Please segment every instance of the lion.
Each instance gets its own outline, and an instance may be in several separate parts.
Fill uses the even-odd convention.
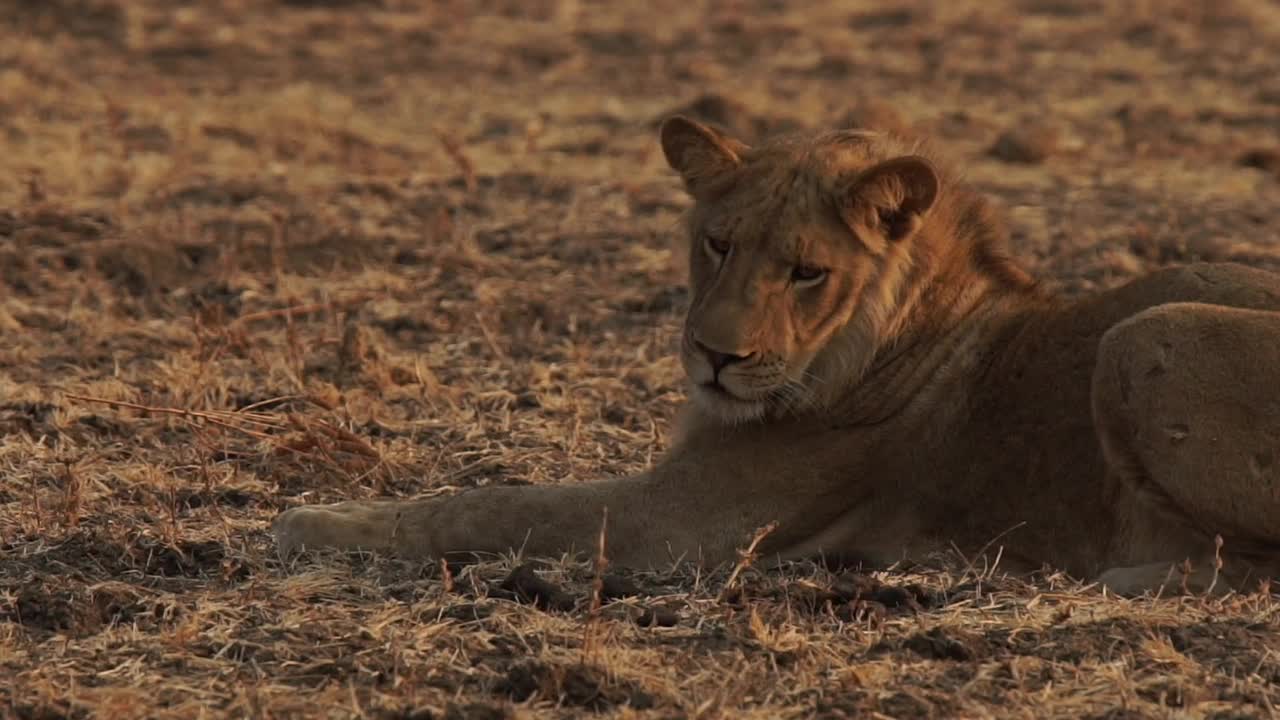
[[[1005,572],[1034,572],[1051,567],[1129,595],[1169,588],[1224,589],[1280,575],[1280,276],[1236,264],[1199,264],[1162,269],[1116,289],[1078,299],[1057,298],[1014,261],[1006,250],[1007,234],[987,202],[922,142],[858,129],[780,136],[753,147],[692,119],[675,115],[660,125],[661,148],[693,200],[687,220],[690,299],[679,350],[690,390],[670,451],[639,476],[560,485],[486,486],[446,497],[361,501],[288,509],[272,525],[280,552],[325,547],[378,550],[420,557],[516,551],[542,556],[591,551],[607,512],[610,561],[642,569],[684,559],[710,566],[731,560],[756,530],[774,524],[756,550],[772,563],[815,558],[883,566],[957,549],[973,560],[991,551]]]

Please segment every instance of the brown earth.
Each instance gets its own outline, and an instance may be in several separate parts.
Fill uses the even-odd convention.
[[[14,0],[0,7],[0,665],[0,717],[370,717],[377,718],[630,717],[1269,717],[1280,707],[1280,607],[1270,595],[1119,601],[1052,572],[1030,584],[952,559],[867,577],[800,565],[778,573],[671,571],[608,579],[595,613],[589,564],[559,561],[513,570],[512,557],[448,570],[362,556],[307,558],[284,567],[270,551],[269,518],[295,504],[501,482],[558,482],[640,470],[659,451],[682,391],[673,341],[684,301],[676,225],[686,203],[653,138],[656,120],[680,109],[752,137],[789,128],[843,124],[911,125],[933,134],[1008,211],[1019,256],[1068,293],[1114,285],[1155,266],[1201,258],[1280,268],[1280,5],[1265,0],[1105,3],[1101,1],[581,3],[574,0],[209,2]],[[168,409],[152,412],[80,397]]]

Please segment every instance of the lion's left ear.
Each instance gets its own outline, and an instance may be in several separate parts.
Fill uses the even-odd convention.
[[[899,157],[884,161],[853,176],[836,187],[836,205],[845,222],[862,237],[869,233],[891,242],[901,241],[916,233],[938,197],[940,186],[939,176],[934,164],[924,157],[911,155]]]
[[[741,153],[747,149],[746,145],[694,120],[678,115],[669,118],[662,123],[660,130],[661,145],[669,166],[681,175],[689,192],[696,196],[708,185],[741,166]]]

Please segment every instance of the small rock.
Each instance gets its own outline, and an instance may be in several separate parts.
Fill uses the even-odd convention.
[[[615,574],[605,574],[602,579],[601,596],[606,599],[617,599],[627,597],[643,596],[648,595],[630,578]]]
[[[655,127],[668,117],[675,115],[683,115],[712,126],[737,139],[750,143],[770,135],[796,131],[803,126],[794,119],[781,115],[753,113],[744,103],[716,93],[706,93],[687,103],[671,109],[654,119]]]
[[[833,583],[832,590],[841,601],[849,601],[860,598],[865,598],[881,589],[882,585],[879,581],[869,576],[856,573],[846,573]]]
[[[201,131],[208,138],[227,141],[245,149],[255,149],[258,144],[257,138],[253,135],[236,127],[227,125],[206,124],[201,127]]]
[[[1235,244],[1230,238],[1214,235],[1195,235],[1187,239],[1186,246],[1187,253],[1192,261],[1203,261],[1218,262],[1230,260]]]
[[[900,112],[889,102],[875,98],[865,98],[858,102],[841,116],[838,126],[845,128],[874,130],[899,134],[907,134],[910,129],[908,124]]]
[[[594,667],[580,664],[568,665],[552,665],[535,659],[510,666],[505,677],[497,679],[494,690],[518,702],[523,702],[535,696],[558,701],[562,706],[579,707],[599,712],[621,705],[638,710],[653,708],[656,699],[637,685],[621,679],[612,678]]]
[[[677,625],[679,621],[679,616],[673,611],[667,608],[660,608],[644,608],[640,614],[635,619],[636,624],[642,627],[673,627]]]
[[[510,715],[507,709],[499,706],[477,703],[456,704],[452,702],[446,705],[444,720],[506,720]],[[426,709],[425,714],[421,716],[424,720],[432,720],[435,716]],[[415,719],[419,716],[411,713],[408,717]]]
[[[568,611],[573,609],[576,603],[573,597],[559,587],[539,577],[530,564],[523,564],[513,569],[500,585],[501,589],[514,594],[520,601],[532,604],[544,610]]]
[[[913,635],[903,642],[903,647],[925,658],[969,662],[985,654],[986,649],[981,639],[955,630],[945,631],[938,627],[927,631]]]
[[[1058,149],[1059,134],[1053,129],[1045,127],[1023,127],[1006,131],[999,136],[988,152],[994,157],[1008,163],[1027,164],[1037,164],[1044,161]]]
[[[683,105],[672,109],[659,118],[659,122],[670,115],[684,115],[696,120],[717,126],[739,137],[749,137],[755,134],[757,128],[750,110],[740,102],[716,93],[706,93]]]
[[[880,624],[888,615],[888,609],[883,605],[877,602],[862,600],[858,599],[847,602],[836,608],[836,617],[845,622]]]
[[[121,140],[130,152],[141,152],[166,153],[170,151],[173,143],[171,134],[163,127],[156,125],[126,126],[121,132]]]
[[[1240,156],[1237,161],[1237,165],[1261,170],[1280,178],[1280,148],[1262,148],[1248,151]]]
[[[905,608],[915,611],[921,611],[923,608],[921,600],[925,595],[924,591],[917,586],[896,587],[892,586],[883,586],[865,598],[868,600],[880,603],[887,608]]]
[[[865,601],[878,604],[887,609],[907,609],[919,612],[925,607],[935,605],[934,600],[927,590],[916,584],[901,586],[886,585],[872,577],[857,573],[845,573],[832,586],[832,591],[838,599],[844,602],[852,602]]]

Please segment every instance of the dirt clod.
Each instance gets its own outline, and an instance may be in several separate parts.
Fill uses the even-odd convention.
[[[1260,170],[1270,174],[1280,180],[1280,149],[1274,148],[1263,148],[1248,151],[1241,155],[1237,161],[1239,165]]]
[[[543,699],[555,701],[562,705],[600,711],[623,705],[642,710],[653,706],[655,697],[631,683],[610,678],[594,667],[583,665],[551,665],[539,662],[528,662],[512,666],[497,687],[496,691],[518,701],[524,701],[536,695]]]
[[[618,599],[626,597],[633,597],[644,596],[648,594],[630,577],[613,573],[606,573],[602,579],[601,596],[606,599]]]
[[[572,610],[576,604],[575,598],[560,587],[540,577],[532,565],[525,563],[514,568],[502,582],[500,588],[515,595],[521,602],[530,603],[544,610],[567,611]]]
[[[669,116],[676,115],[684,115],[696,120],[719,127],[727,131],[742,136],[754,135],[758,128],[752,120],[752,113],[744,104],[718,93],[708,93],[699,96],[682,105],[670,109],[657,118],[659,122]]]
[[[636,617],[635,623],[642,627],[675,627],[679,622],[679,615],[671,609],[659,607],[645,607]]]
[[[986,654],[982,639],[962,631],[953,629],[934,628],[911,636],[903,640],[902,647],[926,658],[967,662],[972,661]]]
[[[858,102],[839,118],[837,122],[839,127],[867,129],[902,134],[909,133],[910,124],[896,107],[887,101],[879,98],[864,98]]]
[[[1031,127],[1021,127],[1003,132],[989,149],[989,154],[1005,162],[1019,164],[1039,164],[1055,153],[1058,147],[1059,133],[1052,128],[1033,126]]]

